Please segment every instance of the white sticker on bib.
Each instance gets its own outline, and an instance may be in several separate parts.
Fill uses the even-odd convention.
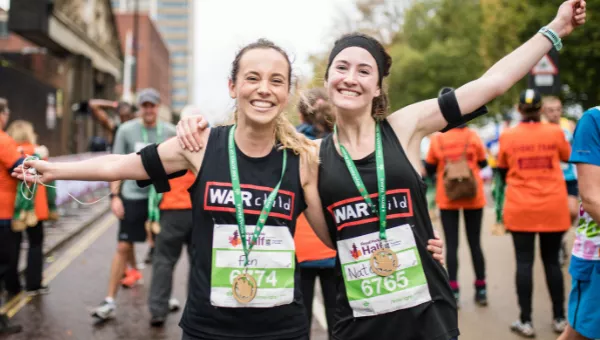
[[[293,301],[294,295],[295,249],[293,238],[287,227],[265,226],[251,251],[249,256],[248,273],[256,280],[258,287],[256,297],[250,302],[246,304],[241,304],[233,297],[232,290],[233,280],[242,273],[245,258],[237,225],[223,225],[215,224],[214,229],[212,257],[211,292],[211,305],[221,307],[243,307],[264,308],[288,304]],[[256,226],[252,225],[246,225],[247,242],[249,243]]]
[[[411,226],[407,225],[387,229],[386,233],[390,248],[398,255],[398,266],[396,272],[387,277],[382,277],[373,273],[370,267],[370,259],[373,252],[380,248],[379,233],[377,232],[349,239],[337,241],[338,250],[348,301],[355,317],[371,316],[409,308],[431,301],[431,297]]]

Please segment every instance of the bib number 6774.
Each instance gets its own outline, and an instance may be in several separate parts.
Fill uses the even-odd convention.
[[[363,293],[367,298],[375,294],[379,295],[382,294],[382,286],[388,292],[392,292],[397,290],[406,288],[409,284],[408,278],[406,278],[404,271],[397,271],[395,275],[389,276],[384,278],[379,276],[372,277],[372,278],[363,280],[361,284],[361,289]]]
[[[255,278],[259,287],[262,287],[263,283],[263,278],[266,283],[271,285],[274,288],[277,284],[277,278],[275,269],[271,271],[263,270],[259,270],[255,269],[255,270],[250,269],[250,270],[246,271]],[[234,279],[239,275],[243,273],[241,270],[235,269],[231,271],[229,279],[231,285]]]

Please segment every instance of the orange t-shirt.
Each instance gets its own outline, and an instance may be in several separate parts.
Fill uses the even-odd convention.
[[[485,149],[481,140],[475,131],[468,128],[455,128],[444,133],[437,134],[432,137],[430,147],[426,158],[426,162],[432,164],[437,164],[436,175],[437,179],[436,198],[436,202],[440,209],[448,210],[471,209],[480,209],[484,207],[486,203],[483,187],[483,181],[480,175],[480,169],[478,163],[486,159]],[[446,166],[446,160],[456,160],[460,158],[465,150],[465,145],[468,163],[477,181],[477,195],[471,199],[451,200],[447,197],[443,181],[444,170]]]
[[[17,150],[17,144],[10,136],[3,131],[0,130],[0,201],[2,202],[0,205],[0,220],[8,220],[13,219],[15,198],[17,191],[17,185],[18,181],[12,177],[9,171],[21,157],[20,153]]]
[[[49,212],[48,202],[47,197],[47,191],[46,187],[38,184],[36,187],[36,192],[34,204],[35,210],[36,215],[39,221],[44,221],[48,220]],[[35,152],[35,148],[36,146],[30,143],[22,143],[17,145],[22,148],[22,157],[26,157],[26,155],[33,155]]]
[[[189,171],[183,176],[169,180],[171,190],[163,194],[162,200],[159,206],[159,209],[164,210],[183,210],[192,208],[192,204],[190,195],[187,189],[192,186],[196,178],[193,172]]]
[[[296,247],[296,255],[299,263],[309,261],[322,260],[336,257],[336,251],[332,250],[322,243],[310,226],[304,214],[300,214],[297,219],[296,224],[296,229],[294,238]]]
[[[520,232],[558,232],[567,230],[570,226],[570,221],[566,188],[560,161],[568,161],[571,151],[571,147],[565,138],[560,126],[556,125],[530,122],[520,124],[503,132],[500,137],[500,148],[498,156],[498,167],[508,169],[504,208],[504,224],[508,230]]]

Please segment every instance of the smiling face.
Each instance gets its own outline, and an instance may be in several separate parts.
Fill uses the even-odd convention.
[[[288,60],[283,54],[273,48],[256,48],[245,51],[241,57],[235,78],[229,80],[230,97],[237,99],[237,104],[239,117],[260,125],[272,123],[283,110],[288,103],[290,81],[289,77],[290,67]]]
[[[334,58],[328,72],[328,76],[325,84],[331,101],[338,110],[347,111],[364,111],[371,112],[371,107],[374,97],[377,97],[382,93],[378,83],[379,76],[376,62],[372,55],[365,49],[358,47],[350,47],[343,50]]]
[[[145,125],[151,126],[155,124],[157,120],[158,112],[158,105],[155,104],[150,102],[145,102],[141,104],[141,116],[143,120]]]

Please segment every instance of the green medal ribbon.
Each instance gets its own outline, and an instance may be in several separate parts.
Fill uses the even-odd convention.
[[[39,222],[35,210],[35,201],[37,193],[37,183],[33,184],[30,188],[24,182],[20,182],[17,187],[17,194],[15,198],[12,222],[14,232],[15,231],[20,231],[25,229],[25,228],[34,226]],[[41,159],[41,158],[37,153],[31,156]],[[28,194],[25,193],[27,190]]]
[[[380,127],[380,123],[376,121],[375,132],[375,147],[376,169],[378,188],[379,204],[378,211],[375,207],[356,167],[350,155],[344,146],[339,141],[339,137],[337,131],[337,126],[334,126],[334,132],[338,139],[338,143],[345,162],[356,187],[363,198],[374,214],[379,217],[379,235],[381,240],[386,240],[387,213],[386,208],[387,204],[386,199],[386,190],[385,173],[383,151],[382,139]]]
[[[505,198],[505,193],[506,183],[503,179],[499,171],[496,171],[493,176],[492,193],[493,198],[494,196],[496,219],[496,223],[503,223],[503,210]]]
[[[148,209],[148,220],[152,222],[158,222],[160,219],[160,212],[159,205],[162,199],[163,194],[158,194],[154,186],[152,185],[149,190]],[[157,122],[157,143],[162,142],[162,125]],[[142,138],[144,143],[148,145],[148,133],[146,128],[142,125]]]
[[[241,189],[234,136],[236,125],[233,125],[229,132],[228,145],[228,154],[230,169],[230,173],[232,185],[236,216],[237,223],[245,257],[244,267],[248,266],[249,258],[249,254],[261,233],[273,205],[283,179],[286,168],[287,160],[287,151],[283,149],[283,160],[281,178],[266,200],[260,214],[253,234],[249,245],[247,246],[245,217],[241,191]]]

